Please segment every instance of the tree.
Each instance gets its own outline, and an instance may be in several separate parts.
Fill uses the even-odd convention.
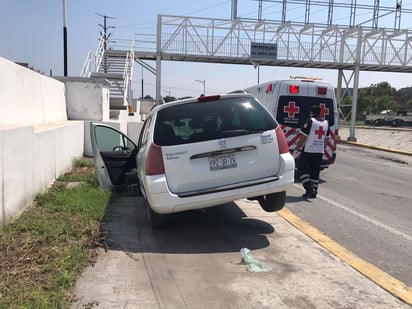
[[[377,114],[384,110],[390,109],[391,110],[396,111],[402,106],[398,103],[397,96],[397,90],[391,86],[388,82],[382,82],[375,84],[373,84],[369,87],[363,88],[359,90],[358,95],[358,108],[357,110],[358,114],[362,115],[362,113],[366,112],[370,114]]]
[[[372,92],[367,88],[363,88],[359,90],[358,95],[357,114],[357,115],[361,115],[365,112],[372,113],[373,105],[373,99],[371,94]]]
[[[179,98],[179,100],[183,99],[194,98],[190,96],[187,96]]]
[[[385,95],[376,99],[376,102],[377,108],[379,111],[388,110],[395,111],[395,113],[398,109],[399,111],[400,105],[393,97]]]
[[[174,96],[167,96],[163,98],[166,103],[169,102],[177,100]]]

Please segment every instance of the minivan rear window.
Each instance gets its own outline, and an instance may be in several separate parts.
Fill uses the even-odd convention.
[[[330,127],[334,125],[334,111],[333,100],[328,98],[324,98],[301,96],[280,96],[277,111],[276,118],[279,124],[289,126],[287,127],[301,128],[308,117],[309,119],[309,113],[312,105],[319,105],[321,108],[321,114],[328,122]]]
[[[253,98],[248,97],[246,98],[224,98],[216,101],[196,102],[172,106],[160,110],[157,115],[154,136],[154,141],[157,145],[164,146],[198,142],[216,139],[256,133],[274,129],[276,128],[278,124],[272,115],[258,102]]]

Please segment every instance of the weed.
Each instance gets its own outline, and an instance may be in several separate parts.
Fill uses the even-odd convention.
[[[0,230],[0,271],[1,275],[0,286],[0,308],[68,308],[71,297],[68,291],[84,267],[92,263],[95,256],[94,248],[102,243],[100,222],[105,213],[106,206],[110,197],[110,193],[99,188],[96,179],[92,162],[84,160],[76,160],[71,171],[59,178],[53,186],[46,193],[37,195],[32,206],[22,213],[20,217]],[[66,183],[75,181],[83,184],[72,189],[66,188]]]

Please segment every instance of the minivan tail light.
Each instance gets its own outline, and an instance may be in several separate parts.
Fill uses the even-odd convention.
[[[165,170],[163,160],[161,147],[156,145],[152,143],[148,151],[146,161],[146,175],[155,175],[164,174]]]
[[[220,95],[213,95],[209,96],[202,96],[197,98],[198,103],[199,102],[203,102],[210,101],[218,100],[220,99]]]
[[[278,144],[279,152],[280,154],[284,154],[289,152],[289,147],[285,136],[280,126],[278,126],[275,131],[276,131],[276,133]]]

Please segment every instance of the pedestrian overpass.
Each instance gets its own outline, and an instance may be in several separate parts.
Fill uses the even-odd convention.
[[[158,15],[157,34],[135,34],[130,52],[133,53],[134,61],[156,75],[156,99],[159,104],[161,97],[161,61],[177,61],[266,66],[310,68],[336,70],[338,74],[337,95],[339,108],[344,96],[349,95],[352,100],[351,125],[351,140],[356,140],[354,136],[359,78],[359,71],[412,73],[412,37],[409,30],[389,29],[373,27],[327,25],[323,24],[240,19],[223,19],[165,15]],[[124,53],[122,47],[109,48],[109,49],[98,51],[94,57],[104,60],[103,54],[117,50],[119,55]],[[146,61],[155,61],[156,68],[149,66]],[[348,88],[353,88],[353,93],[348,92]],[[96,63],[97,67],[102,67],[102,63]],[[110,66],[106,59],[106,68]],[[341,114],[346,119],[350,117]],[[88,73],[82,73],[85,77]]]

